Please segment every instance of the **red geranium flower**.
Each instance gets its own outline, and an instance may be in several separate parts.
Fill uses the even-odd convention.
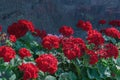
[[[92,43],[96,45],[96,46],[100,45],[104,43],[104,39],[101,33],[96,30],[91,30],[87,32],[89,33],[88,34],[87,39],[89,43]]]
[[[77,45],[78,45],[81,50],[81,52],[85,52],[86,46],[85,41],[84,43],[83,39],[79,38],[72,38],[72,42]]]
[[[107,53],[105,48],[103,49],[98,49],[96,52],[96,54],[98,54],[100,58],[107,58],[108,53]]]
[[[34,36],[37,36],[41,38],[42,40],[46,35],[47,37],[47,34],[45,30],[35,29],[35,31],[33,33]]]
[[[11,35],[10,34],[9,39],[11,42],[16,42],[16,38],[15,35]]]
[[[24,19],[20,20],[17,22],[20,24],[22,24],[27,27],[29,31],[34,32],[34,27],[33,23]]]
[[[63,45],[63,51],[66,57],[70,60],[74,59],[78,57],[79,59],[82,55],[82,54],[79,47],[73,43],[71,42],[69,42]]]
[[[17,39],[23,36],[29,31],[33,32],[34,31],[34,27],[32,23],[26,20],[20,20],[16,23],[13,23],[13,24],[9,26],[7,32],[11,35],[15,35],[15,36]]]
[[[98,62],[98,58],[97,54],[93,54],[95,55],[90,55],[90,59],[89,63],[92,65],[97,63]]]
[[[100,19],[99,24],[103,24],[101,25],[106,24],[106,20],[101,20]]]
[[[39,56],[35,61],[36,62],[39,69],[44,72],[49,72],[50,74],[54,74],[57,70],[57,66],[58,62],[56,58],[57,57],[55,57],[51,54],[43,54]]]
[[[111,20],[109,23],[110,25],[115,26],[120,26],[120,20]]]
[[[63,26],[59,29],[59,31],[62,35],[67,37],[71,36],[74,32],[72,28],[73,27]]]
[[[88,62],[92,65],[96,64],[98,61],[98,56],[95,52],[95,51],[87,49],[86,50],[86,54],[88,54],[90,58],[89,59],[90,61]]]
[[[0,46],[0,57],[3,58],[5,62],[10,62],[10,59],[11,61],[14,57],[15,58],[16,51],[15,53],[14,49],[10,48],[12,47],[4,46]]]
[[[79,20],[77,24],[77,27],[81,28],[86,31],[92,30],[92,23],[91,25],[90,21],[87,21],[85,22],[81,20]]]
[[[62,44],[63,51],[66,57],[71,60],[77,58],[78,57],[79,59],[82,55],[82,52],[83,54],[86,47],[84,41],[80,38],[75,38],[72,37],[63,39],[62,40],[61,42]]]
[[[108,36],[115,38],[116,38],[120,39],[120,34],[119,30],[115,29],[117,28],[111,27],[113,28],[107,28],[102,31],[103,32]]]
[[[111,44],[106,44],[105,47],[106,48],[107,56],[105,57],[114,57],[116,59],[118,56],[119,55],[118,48],[114,45],[110,43]]]
[[[100,58],[106,58],[104,59],[114,57],[116,59],[118,57],[119,53],[118,52],[118,48],[114,45],[110,43],[108,44],[106,44],[102,45],[102,47],[96,51],[96,54],[100,56]]]
[[[30,52],[30,51],[25,48],[21,48],[19,51],[19,54],[22,59],[26,57],[28,57],[32,56]]]
[[[51,50],[52,48],[56,48],[54,49],[59,48],[59,43],[60,41],[58,37],[51,35],[47,35],[49,36],[44,37],[42,41],[42,44],[44,48]]]
[[[17,67],[22,71],[23,71],[24,75],[23,76],[23,80],[25,80],[34,79],[38,77],[38,68],[32,63],[21,63],[23,64]]]
[[[2,30],[2,26],[0,24],[0,33]]]

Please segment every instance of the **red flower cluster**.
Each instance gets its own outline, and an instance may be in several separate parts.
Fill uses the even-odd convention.
[[[15,35],[10,35],[9,38],[10,41],[14,43],[15,41],[16,43],[16,39]]]
[[[88,36],[87,37],[88,43],[93,43],[97,46],[103,44],[104,43],[104,39],[101,33],[96,30],[92,30],[88,31]]]
[[[104,59],[108,58],[113,57],[116,59],[117,58],[119,53],[118,54],[118,50],[116,46],[110,43],[111,44],[107,44],[103,45],[103,48],[96,51],[96,52],[100,57],[101,58],[106,58]]]
[[[62,26],[59,30],[59,31],[62,35],[67,37],[71,36],[74,32],[74,30],[70,27],[66,26]]]
[[[107,53],[105,48],[101,49],[98,49],[96,52],[96,54],[98,54],[100,58],[106,58],[108,54],[109,53]]]
[[[97,63],[98,61],[98,56],[95,52],[95,51],[87,49],[86,48],[86,53],[90,56],[89,60],[90,59],[89,63],[92,65]]]
[[[19,51],[19,54],[22,59],[26,57],[28,57],[32,56],[30,52],[30,51],[25,48],[21,48]]]
[[[47,37],[47,34],[45,30],[34,29],[36,30],[33,32],[34,37],[35,36],[37,36],[41,38],[42,40],[46,35]]]
[[[119,30],[115,29],[117,28],[111,27],[113,28],[108,28],[102,31],[103,32],[108,36],[115,38],[116,38],[120,39],[120,34]]]
[[[2,26],[0,24],[0,33],[2,30]]]
[[[106,55],[107,58],[112,57],[114,57],[116,59],[117,58],[119,54],[118,49],[115,45],[111,44],[107,44],[106,46],[105,44],[106,53],[107,51],[107,57]]]
[[[106,24],[106,20],[101,20],[100,19],[99,24],[103,24],[101,25]]]
[[[92,65],[97,63],[98,61],[98,57],[101,58],[106,58],[104,59],[114,57],[116,59],[118,56],[119,55],[118,50],[116,46],[112,44],[104,44],[106,45],[102,45],[99,49],[98,47],[98,50],[93,51],[93,50],[86,49],[86,53],[90,56],[90,62],[88,63],[92,64]]]
[[[77,45],[78,45],[81,50],[81,52],[85,52],[86,46],[85,42],[80,38],[72,38],[72,42]]]
[[[76,57],[80,58],[82,56],[82,52],[84,52],[85,46],[85,45],[84,41],[80,38],[75,38],[71,37],[67,39],[63,39],[62,42],[63,51],[66,57],[71,60],[76,58]]]
[[[39,77],[38,76],[38,68],[32,63],[22,63],[22,65],[18,66],[19,69],[24,72],[23,79],[23,80],[27,80],[35,78]]]
[[[95,53],[94,55],[90,55],[90,59],[89,63],[92,65],[97,63],[98,61],[98,57]]]
[[[23,36],[28,32],[26,31],[30,31],[33,32],[34,31],[34,27],[32,23],[33,22],[30,22],[26,20],[20,20],[16,23],[13,23],[13,24],[9,26],[7,32],[11,35],[15,35],[15,36],[17,39]]]
[[[56,48],[54,49],[59,48],[59,45],[60,41],[58,37],[51,35],[47,35],[47,36],[43,38],[42,43],[43,47],[50,50],[53,48]]]
[[[58,62],[56,58],[57,57],[55,57],[51,54],[43,54],[41,55],[35,60],[39,69],[44,72],[49,72],[50,74],[54,74],[57,70],[57,66]]]
[[[30,32],[34,32],[34,26],[32,22],[22,19],[23,20],[19,20],[18,23],[21,24],[22,24],[27,27]]]
[[[110,25],[115,26],[120,26],[120,20],[113,20],[109,22]]]
[[[69,43],[69,42],[65,44],[64,43],[63,51],[66,57],[71,60],[76,58],[76,57],[80,58],[78,57],[82,56],[81,52],[79,47],[73,43]]]
[[[86,52],[90,57],[90,62],[88,62],[92,65],[97,63],[98,62],[98,58],[105,58],[105,59],[113,57],[116,59],[118,56],[119,55],[118,50],[116,46],[110,43],[111,44],[107,44],[101,45],[98,49],[94,50],[85,49],[87,50],[85,50]]]
[[[0,46],[0,57],[4,59],[5,62],[10,62],[11,59],[15,58],[16,53],[11,47],[5,46]]]
[[[92,30],[92,24],[88,21],[84,22],[83,20],[79,20],[77,24],[77,27],[81,28],[86,31]]]

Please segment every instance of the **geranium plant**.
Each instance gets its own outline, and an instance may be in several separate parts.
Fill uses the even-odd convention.
[[[49,34],[44,30],[36,29],[32,22],[22,19],[8,26],[7,33],[2,32],[2,27],[0,27],[0,79],[3,80],[120,80],[120,58],[119,54],[120,44],[120,32],[118,28],[119,28],[120,24],[120,20],[113,20],[109,22],[109,26],[113,26],[109,28],[105,28],[99,31],[94,29],[90,21],[84,21],[82,20],[78,21],[77,25],[78,29],[80,29],[84,30],[87,34],[86,39],[83,39],[79,37],[75,37],[73,36],[74,32],[73,28],[69,26],[64,25],[58,30],[60,34],[61,35],[55,35]],[[97,23],[103,26],[108,23],[107,22],[106,20],[101,20]]]

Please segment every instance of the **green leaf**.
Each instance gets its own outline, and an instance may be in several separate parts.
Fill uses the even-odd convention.
[[[116,62],[117,66],[119,66],[120,68],[120,57],[118,58],[117,58]]]
[[[23,73],[19,71],[18,67],[14,67],[13,71],[16,76],[16,79],[20,79],[23,75]]]
[[[72,80],[76,80],[77,78],[75,74],[73,72],[69,72],[69,76]]]
[[[16,78],[15,74],[14,74],[8,79],[11,80],[15,80]]]
[[[64,72],[62,68],[58,68],[57,73],[56,71],[55,75],[58,76],[62,73]]]
[[[105,72],[107,68],[108,67],[104,66],[100,61],[97,65],[98,72],[100,73],[100,77],[103,78],[105,78],[106,77]]]
[[[0,72],[6,71],[6,66],[4,64],[0,64]]]
[[[80,79],[85,80],[89,80],[88,77],[87,71],[87,67],[81,67],[81,74],[82,78]]]
[[[120,80],[120,70],[118,70],[116,76],[116,80]]]
[[[108,36],[103,36],[106,41],[111,42],[114,44],[117,42],[116,39]]]
[[[5,78],[0,78],[0,80],[8,80]]]
[[[108,66],[105,71],[105,75],[108,77],[112,76],[111,75],[111,72]]]
[[[60,75],[58,80],[77,80],[77,79],[76,75],[72,72],[67,72],[60,74]]]
[[[95,45],[91,43],[91,44],[85,46],[89,49],[92,50],[95,46]]]
[[[47,80],[55,80],[57,79],[53,76],[49,75],[44,79]]]
[[[88,76],[91,80],[92,79],[100,80],[100,75],[97,69],[98,68],[88,68],[87,71]]]

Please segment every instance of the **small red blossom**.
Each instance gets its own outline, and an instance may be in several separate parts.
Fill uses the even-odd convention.
[[[5,62],[9,62],[14,58],[15,58],[16,53],[15,50],[10,47],[6,46],[0,46],[0,57],[4,59]]]
[[[23,19],[22,19],[17,22],[20,24],[22,24],[27,27],[29,31],[34,32],[34,27],[33,23],[27,20]]]
[[[26,27],[22,24],[17,23],[13,23],[13,24],[9,26],[7,31],[9,34],[10,35],[15,35],[15,36],[17,39],[23,36],[27,33],[28,30],[27,27]]]
[[[66,26],[62,26],[59,30],[59,31],[62,35],[67,37],[71,36],[74,32],[75,31],[71,28],[73,27]]]
[[[119,30],[115,29],[117,28],[111,27],[112,28],[107,28],[101,31],[103,32],[108,36],[115,38],[116,38],[120,39],[120,34]]]
[[[47,36],[47,32],[45,30],[41,30],[41,34],[40,32],[39,37],[41,37],[41,39],[42,39]]]
[[[19,66],[18,67],[20,70],[21,71],[24,73],[23,78],[23,80],[25,80],[34,79],[38,77],[38,71],[39,71],[37,67],[32,63],[23,63]]]
[[[9,38],[10,41],[14,43],[15,41],[16,43],[16,39],[15,35],[10,35]]]
[[[0,24],[0,33],[2,30],[2,26]]]
[[[79,59],[82,55],[80,49],[77,45],[75,45],[72,43],[66,43],[68,44],[64,44],[63,51],[66,57],[70,60],[74,59],[78,57]]]
[[[79,20],[77,24],[77,27],[81,28],[86,31],[92,30],[92,23],[91,25],[90,21],[87,21],[85,22],[81,20]]]
[[[32,56],[30,52],[30,51],[25,48],[21,48],[19,51],[19,54],[22,59],[26,57],[28,57]]]
[[[118,56],[119,55],[118,48],[114,45],[110,43],[111,44],[106,44],[105,47],[107,50],[106,49],[107,55],[107,57],[114,57],[116,59]]]
[[[39,56],[35,61],[36,62],[39,69],[44,72],[50,72],[48,73],[53,74],[57,71],[57,67],[58,61],[55,56],[54,56],[51,54],[43,54]]]
[[[9,35],[15,35],[15,36],[17,39],[23,36],[29,31],[33,32],[34,31],[34,27],[32,23],[26,20],[20,20],[16,23],[11,24],[13,25],[8,26],[7,33],[8,31]]]
[[[107,54],[106,49],[100,49],[96,51],[96,54],[99,55],[100,58],[105,58],[106,60],[108,53]]]
[[[90,59],[89,63],[92,65],[96,64],[98,61],[98,57],[95,53],[94,55],[90,55]]]
[[[114,45],[110,43],[109,44],[105,44],[101,46],[103,47],[99,49],[96,51],[96,54],[101,58],[105,58],[105,59],[113,57],[116,59],[118,57],[119,53],[118,52],[118,48]]]
[[[89,50],[87,47],[85,51],[87,53],[85,54],[91,55],[95,55],[95,52],[93,50]]]
[[[63,39],[61,43],[62,43],[62,48],[64,53],[66,57],[70,60],[77,58],[80,58],[84,52],[85,48],[85,44],[83,40],[81,38],[77,38],[69,37],[71,38]]]
[[[34,36],[37,36],[41,38],[42,40],[46,35],[47,37],[47,34],[45,30],[35,29],[35,31],[33,33]]]
[[[111,20],[109,23],[109,25],[115,26],[117,26],[115,27],[120,26],[120,20]]]
[[[49,50],[53,49],[54,47],[55,49],[59,48],[59,45],[60,41],[58,37],[51,35],[47,35],[47,36],[43,38],[42,43],[43,47]]]
[[[87,39],[89,43],[92,43],[96,45],[97,46],[98,46],[104,43],[104,39],[101,33],[96,30],[91,30],[87,32],[89,33],[88,34]]]
[[[89,59],[89,64],[93,65],[97,63],[98,61],[98,56],[95,52],[95,51],[87,49],[86,50],[86,54],[88,54],[90,58]]]
[[[103,24],[101,25],[106,24],[106,20],[101,20],[100,19],[99,24]]]
[[[81,50],[81,52],[85,52],[86,46],[85,41],[84,43],[83,39],[79,38],[72,38],[72,42],[77,45],[78,45]]]

